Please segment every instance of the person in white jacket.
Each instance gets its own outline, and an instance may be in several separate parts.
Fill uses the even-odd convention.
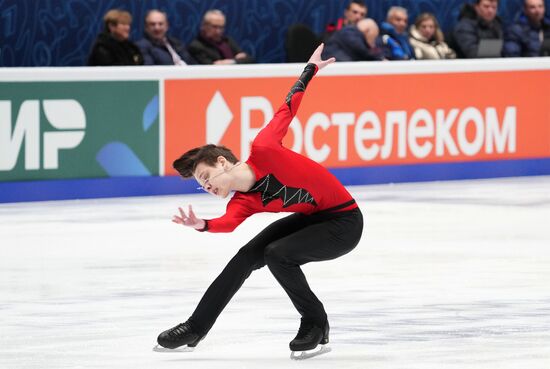
[[[440,28],[437,20],[433,14],[429,13],[422,13],[416,18],[415,22],[410,28],[410,43],[414,49],[415,55],[417,60],[426,59],[452,59],[456,58],[456,53],[445,43],[443,34]]]

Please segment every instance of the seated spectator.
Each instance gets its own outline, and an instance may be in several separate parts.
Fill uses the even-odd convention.
[[[193,57],[201,64],[234,64],[253,63],[254,59],[241,49],[235,41],[230,37],[224,35],[226,21],[224,13],[219,10],[208,10],[204,16],[201,25],[200,33],[189,45],[188,50]]]
[[[354,25],[347,26],[336,32],[330,37],[325,46],[322,56],[323,60],[331,57],[335,57],[337,61],[362,61],[383,60],[383,53],[381,49],[377,47],[376,40],[379,34],[379,29],[376,23],[371,19],[362,19]]]
[[[104,17],[104,31],[98,35],[88,59],[88,65],[93,66],[111,66],[134,65],[143,65],[143,57],[139,49],[134,43],[129,40],[130,31],[132,20],[131,14],[123,10],[114,9],[107,12]]]
[[[179,65],[198,64],[188,52],[184,44],[176,38],[166,35],[169,27],[166,13],[155,9],[147,12],[145,19],[145,27],[144,38],[135,43],[140,49],[143,56],[145,65]]]
[[[503,55],[507,57],[532,57],[541,55],[541,48],[543,40],[550,40],[550,19],[545,16],[545,5],[543,0],[524,0],[524,6],[522,14],[519,17],[508,29],[505,35],[505,39]]]
[[[414,51],[409,42],[409,37],[407,32],[408,24],[408,12],[404,7],[394,6],[389,9],[387,16],[387,20],[380,25],[382,35],[381,40],[381,45],[386,59],[393,60],[409,60],[415,58]]]
[[[422,13],[416,18],[415,22],[410,29],[410,43],[414,50],[416,59],[452,59],[456,58],[456,54],[444,41],[444,37],[437,20],[433,14],[429,13]]]
[[[339,18],[335,23],[331,23],[327,25],[325,31],[321,37],[321,38],[325,43],[333,33],[340,30],[346,26],[353,25],[357,24],[358,21],[366,18],[368,10],[367,6],[363,0],[351,0],[348,5],[344,11],[343,17]]]
[[[454,41],[453,45],[458,56],[462,58],[476,58],[478,55],[478,47],[481,39],[503,39],[503,29],[501,20],[497,15],[498,0],[476,0],[474,5],[470,4],[465,4],[461,11],[460,17],[458,22],[453,30],[452,35]]]

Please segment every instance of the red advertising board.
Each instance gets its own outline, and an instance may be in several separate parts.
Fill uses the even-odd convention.
[[[505,159],[550,158],[550,95],[547,90],[550,83],[550,71],[511,71],[507,72],[471,72],[424,74],[336,76],[317,76],[311,82],[284,144],[331,168],[399,164],[442,163]],[[222,144],[232,149],[239,158],[246,159],[251,141],[261,126],[267,122],[280,105],[296,78],[281,77],[259,78],[254,77],[180,80],[165,80],[165,174],[175,174],[170,163],[188,149],[209,143]]]

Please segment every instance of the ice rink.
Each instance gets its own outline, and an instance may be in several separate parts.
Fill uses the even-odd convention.
[[[329,313],[332,352],[304,361],[290,361],[288,345],[299,327],[299,318],[289,300],[266,267],[253,273],[228,306],[203,342],[192,352],[161,353],[152,351],[158,333],[187,319],[209,284],[238,249],[259,230],[281,215],[263,214],[253,216],[231,234],[199,233],[170,222],[178,207],[193,204],[198,216],[212,218],[224,212],[225,202],[206,194],[173,196],[8,204],[0,204],[0,369],[29,368],[155,368],[452,368],[550,368],[550,177],[520,178],[349,187],[364,213],[366,224],[361,243],[353,252],[337,260],[303,266],[310,283]]]

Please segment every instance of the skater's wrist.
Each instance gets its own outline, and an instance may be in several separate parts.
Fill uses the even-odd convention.
[[[208,229],[208,223],[207,221],[203,219],[199,219],[199,223],[194,227],[197,231],[202,232],[207,231]]]

